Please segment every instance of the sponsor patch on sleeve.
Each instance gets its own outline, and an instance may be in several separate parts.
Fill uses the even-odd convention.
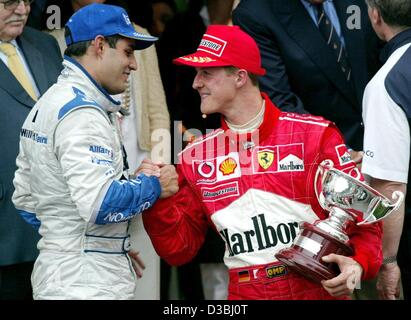
[[[352,161],[351,158],[350,154],[347,149],[346,145],[342,144],[335,147],[337,155],[339,162],[340,165],[343,166]]]
[[[202,187],[201,190],[202,197],[204,202],[209,202],[219,200],[230,197],[239,195],[238,184],[237,180],[233,182],[224,184],[221,184],[214,187]]]

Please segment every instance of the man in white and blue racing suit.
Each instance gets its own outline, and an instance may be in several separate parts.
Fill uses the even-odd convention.
[[[149,47],[156,39],[134,31],[124,10],[118,7],[98,4],[93,4],[78,11],[66,25],[68,50],[64,62],[64,68],[56,84],[49,89],[30,112],[22,128],[20,138],[20,152],[17,159],[18,169],[15,173],[13,202],[24,218],[39,226],[39,232],[42,237],[38,244],[40,252],[32,274],[33,295],[35,299],[133,299],[136,276],[128,253],[129,245],[128,227],[130,219],[153,205],[158,198],[172,194],[177,188],[177,178],[173,166],[164,166],[156,176],[144,170],[134,179],[126,180],[123,175],[123,153],[118,129],[115,125],[114,116],[121,106],[108,95],[124,92],[129,73],[137,68],[133,50]]]

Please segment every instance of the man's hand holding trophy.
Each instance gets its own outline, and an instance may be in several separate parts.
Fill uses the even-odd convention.
[[[360,279],[362,270],[361,266],[348,256],[353,255],[353,250],[349,244],[349,238],[346,231],[350,224],[355,223],[359,226],[374,223],[385,218],[399,207],[405,196],[400,192],[394,192],[392,196],[394,203],[374,189],[355,178],[335,168],[331,160],[324,160],[318,167],[314,182],[314,188],[321,207],[329,212],[329,217],[324,220],[318,220],[312,224],[305,222],[300,225],[301,230],[295,239],[291,247],[280,250],[275,256],[292,270],[314,281],[322,284],[334,296],[348,293],[335,291],[329,288],[338,288],[338,282],[351,281],[354,286]]]

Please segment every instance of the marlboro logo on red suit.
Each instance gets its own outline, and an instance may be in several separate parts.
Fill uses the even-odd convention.
[[[342,166],[352,161],[351,158],[350,154],[347,149],[347,147],[343,144],[335,147],[336,151],[339,161],[340,165]]]
[[[282,172],[289,171],[304,171],[304,157],[303,144],[292,144],[288,145],[283,145],[278,146],[278,155],[279,159],[278,166],[278,171]]]

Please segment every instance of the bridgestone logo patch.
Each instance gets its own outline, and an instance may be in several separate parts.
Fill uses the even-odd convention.
[[[239,195],[238,186],[238,182],[232,182],[230,183],[223,184],[215,187],[209,188],[207,187],[201,188],[204,203],[205,202],[214,201],[222,199],[233,196],[237,196]]]
[[[227,44],[227,42],[221,39],[211,35],[205,34],[202,39],[198,48],[198,51],[204,51],[216,56],[221,57]]]

